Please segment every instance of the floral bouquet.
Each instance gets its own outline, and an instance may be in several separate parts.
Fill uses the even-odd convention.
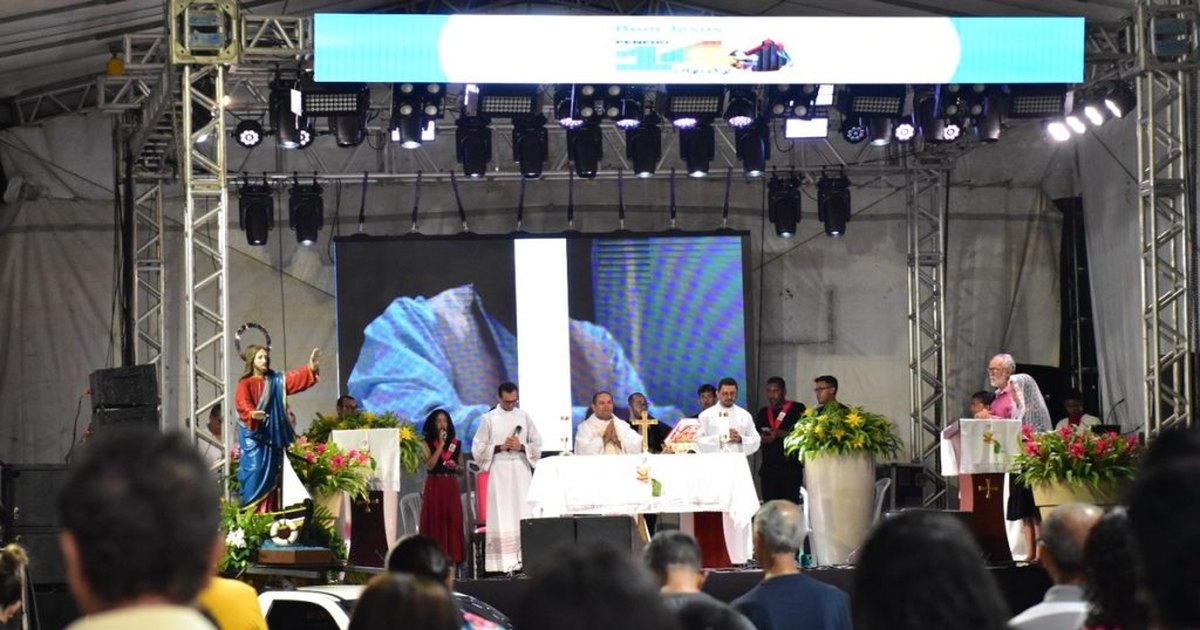
[[[900,441],[894,434],[891,422],[882,415],[866,411],[860,407],[846,408],[836,405],[830,405],[822,408],[808,408],[797,423],[791,434],[784,438],[784,449],[787,454],[797,454],[802,460],[805,456],[818,455],[869,452],[879,456],[893,457],[900,451]]]
[[[304,435],[312,442],[322,443],[330,441],[330,433],[334,430],[369,429],[394,428],[400,424],[399,420],[395,414],[390,411],[378,414],[368,411],[356,411],[344,415],[340,418],[333,416],[328,416],[318,413]]]
[[[264,543],[278,533],[273,531],[278,523],[276,515],[269,513],[260,513],[253,509],[247,510],[240,508],[237,501],[222,501],[220,525],[220,530],[224,537],[225,551],[217,566],[223,575],[237,577],[244,573],[247,567],[257,559],[258,552]],[[328,541],[336,559],[343,560],[347,557],[347,549],[344,541],[338,532],[332,515],[319,505],[314,505],[314,520]]]
[[[411,423],[404,423],[399,427],[398,434],[401,465],[410,473],[415,473],[420,465],[422,457],[421,446],[424,440],[422,435]]]
[[[1014,457],[1010,472],[1018,476],[1018,481],[1028,486],[1054,482],[1077,483],[1094,486],[1116,482],[1133,476],[1142,450],[1137,434],[1131,434],[1123,438],[1116,433],[1097,435],[1090,428],[1081,426],[1065,426],[1058,430],[1036,433],[1026,424],[1022,429],[1022,451]]]
[[[324,494],[332,494],[338,491],[344,491],[353,500],[365,499],[369,488],[369,483],[374,471],[374,463],[367,452],[355,450],[344,451],[334,443],[310,441],[307,436],[302,436],[287,449],[288,456],[297,475],[306,488],[315,493]]]

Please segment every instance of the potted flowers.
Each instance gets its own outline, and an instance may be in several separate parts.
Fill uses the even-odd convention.
[[[305,435],[311,442],[329,442],[330,434],[333,430],[370,429],[396,428],[400,423],[396,415],[390,411],[378,414],[368,411],[358,410],[338,417],[317,413]]]
[[[1022,430],[1022,451],[1014,458],[1010,471],[1017,476],[1017,481],[1032,488],[1035,500],[1044,517],[1057,505],[1068,502],[1079,501],[1102,505],[1115,504],[1118,484],[1123,480],[1132,477],[1142,450],[1136,433],[1123,437],[1116,433],[1096,434],[1087,427],[1065,426],[1058,430],[1036,433],[1027,424]]]
[[[899,439],[894,435],[891,422],[881,415],[865,411],[861,407],[849,408],[836,403],[806,410],[790,435],[784,438],[785,453],[797,455],[805,464],[805,481],[808,497],[807,509],[811,523],[814,551],[819,565],[846,564],[854,550],[863,544],[869,532],[874,516],[875,456],[894,457],[900,449]]]
[[[336,517],[340,516],[343,496],[347,495],[353,500],[366,498],[374,467],[368,452],[355,450],[345,451],[333,443],[311,441],[303,435],[288,448],[288,456],[295,471],[300,480],[313,496],[315,502],[323,506]]]

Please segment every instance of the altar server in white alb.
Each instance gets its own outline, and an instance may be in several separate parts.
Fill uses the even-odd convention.
[[[527,497],[534,467],[541,455],[541,438],[530,416],[518,407],[519,393],[516,384],[505,382],[499,386],[499,404],[483,416],[473,440],[472,451],[475,460],[483,470],[489,471],[487,498],[485,568],[488,572],[510,572],[521,568],[520,521],[532,516]]]
[[[727,377],[718,382],[718,403],[702,412],[699,417],[704,432],[697,442],[702,452],[739,452],[748,456],[756,452],[761,445],[761,438],[756,429],[752,415],[745,409],[735,404],[738,394],[738,385],[735,379]]]
[[[607,390],[595,393],[592,400],[593,414],[580,425],[576,433],[574,453],[578,455],[631,454],[641,453],[642,440],[640,434],[627,423],[614,415],[614,401],[612,396]]]

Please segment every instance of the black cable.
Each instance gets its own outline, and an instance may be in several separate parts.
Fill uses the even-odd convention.
[[[768,209],[768,188],[765,176],[761,184],[762,191],[761,200],[760,246],[759,281],[759,309],[755,316],[757,320],[756,358],[755,383],[761,382],[763,354],[763,311],[765,307],[765,245],[767,237]]]
[[[358,223],[357,230],[360,234],[364,233],[365,218],[366,204],[367,200],[368,180],[369,172],[364,170],[361,187],[361,195],[360,208],[358,216]]]
[[[72,439],[71,445],[67,453],[64,458],[64,463],[70,463],[74,448],[77,442],[77,436],[78,422],[82,405],[82,400],[88,395],[86,394],[81,394],[77,402],[77,408],[73,422]]]
[[[418,233],[418,217],[420,198],[422,179],[422,171],[418,171],[414,187],[414,195],[411,216],[411,224],[410,233]]]
[[[283,262],[283,237],[278,239],[279,262],[278,271],[280,294],[280,302],[282,353],[281,361],[278,365],[282,365],[285,372],[288,364],[286,353],[287,346],[286,339],[286,333],[287,329],[286,320],[286,309]],[[281,222],[282,216],[282,204],[281,195],[275,195],[275,201],[277,220]],[[271,352],[275,352],[272,348]]]

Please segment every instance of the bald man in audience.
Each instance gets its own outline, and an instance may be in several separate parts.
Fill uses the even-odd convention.
[[[1042,524],[1040,541],[1042,564],[1054,583],[1046,593],[1042,602],[1031,607],[1010,620],[1009,627],[1020,630],[1075,630],[1083,625],[1089,609],[1085,593],[1084,547],[1090,532],[1103,513],[1097,506],[1081,503],[1068,503],[1056,507]]]

